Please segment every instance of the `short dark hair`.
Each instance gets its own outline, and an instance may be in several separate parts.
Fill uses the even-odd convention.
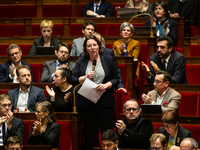
[[[167,142],[167,139],[164,134],[160,133],[156,133],[152,134],[149,140],[150,142],[155,141],[158,139],[160,139],[160,141],[163,147],[164,147]]]
[[[21,51],[21,48],[16,44],[10,44],[8,48],[7,49],[7,53],[9,56],[9,50],[11,50],[15,48],[16,48],[20,49],[18,50]]]
[[[22,146],[22,142],[20,138],[17,136],[12,136],[8,138],[6,144],[7,148],[9,144],[14,144],[19,143],[20,145],[21,146]]]
[[[97,28],[95,23],[91,20],[87,20],[83,23],[82,28],[84,31],[88,25],[92,25],[94,27],[94,31],[96,31]]]
[[[157,42],[164,41],[165,41],[166,39],[168,48],[170,48],[174,46],[174,42],[173,41],[170,37],[166,36],[158,36],[157,41]]]
[[[169,81],[170,84],[171,80],[172,77],[170,73],[166,71],[160,70],[156,72],[156,75],[160,75],[163,74],[164,75],[163,80],[163,82]]]
[[[0,97],[0,101],[7,99],[11,101],[12,104],[12,101],[9,95],[3,94],[1,94]]]
[[[165,17],[167,17],[168,19],[169,16],[167,4],[163,1],[158,1],[154,3],[153,8],[153,13],[155,9],[155,7],[156,7],[160,5],[164,10],[166,14],[165,13]],[[155,14],[154,15],[155,17]]]
[[[104,50],[102,47],[101,41],[99,41],[99,40],[96,36],[92,35],[89,35],[89,36],[85,38],[85,40],[83,44],[84,50],[83,49],[84,53],[84,56],[87,56],[88,54],[88,53],[85,47],[86,47],[87,43],[88,40],[92,39],[96,41],[99,47],[99,54],[102,54]]]
[[[174,110],[175,109],[171,109],[169,110],[168,110],[163,113],[162,120],[164,123],[174,124],[178,123],[176,122],[179,121],[179,115],[178,111]]]
[[[58,45],[58,49],[55,50],[58,51],[59,51],[60,47],[62,46],[66,47],[69,51],[69,55],[71,52],[71,47],[66,43],[61,43]]]
[[[36,109],[38,107],[36,106],[41,106],[43,112],[49,111],[49,113],[47,117],[46,116],[45,121],[48,123],[55,122],[56,120],[54,112],[54,109],[52,105],[49,101],[43,101],[41,102],[37,102],[35,106]]]
[[[67,83],[71,83],[72,71],[69,69],[63,68],[59,68],[57,69],[61,71],[61,74],[62,78],[66,77],[67,79]]]
[[[93,32],[92,35],[97,36],[95,37],[100,36],[100,38],[102,41],[102,37],[101,34],[97,32]],[[100,42],[101,42],[101,41],[100,41]]]
[[[104,131],[102,135],[101,134],[101,138],[102,142],[104,140],[110,140],[114,142],[115,144],[117,140],[118,142],[118,137],[116,132],[111,129],[107,129],[109,130]]]
[[[124,104],[124,108],[125,110],[125,106],[128,101],[133,101],[137,103],[137,107],[139,110],[139,104],[137,100],[135,99],[128,99],[130,100],[126,100]]]
[[[28,66],[24,65],[19,65],[16,70],[17,77],[19,77],[20,76],[19,71],[20,69],[24,68],[30,71],[31,72],[30,68]]]

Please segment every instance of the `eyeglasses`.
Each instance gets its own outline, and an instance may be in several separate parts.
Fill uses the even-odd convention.
[[[21,52],[16,52],[8,55],[10,56],[14,57],[12,56],[17,55]]]
[[[60,50],[62,51],[57,51],[62,54],[63,53],[67,55],[68,54],[70,53],[65,51],[64,51]]]
[[[163,147],[150,147],[149,150],[159,150]]]
[[[164,81],[154,80],[154,83],[159,84],[163,82]]]
[[[36,114],[37,112],[38,114],[44,111],[40,111],[36,110]]]
[[[0,104],[1,107],[6,108],[6,107],[11,108],[12,104],[2,104],[1,106]]]
[[[50,33],[52,30],[42,30],[43,33],[47,33],[46,32]]]
[[[129,108],[125,109],[127,112],[131,112],[131,110],[134,111],[139,110],[136,108]]]
[[[169,128],[168,129],[172,127],[174,124],[170,124],[166,125],[163,124],[164,129],[165,128]]]

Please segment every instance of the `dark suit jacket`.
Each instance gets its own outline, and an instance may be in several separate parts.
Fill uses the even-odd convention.
[[[151,121],[151,120],[141,117],[140,116],[136,122],[132,124],[128,124],[128,122],[126,119],[124,122],[126,126],[126,128],[123,132],[121,136],[120,134],[119,136],[118,129],[116,129],[118,135],[119,143],[119,148],[124,148],[141,149],[148,149],[148,148],[150,145],[149,139],[153,133],[153,127]]]
[[[184,2],[185,3],[183,8],[181,14],[178,15],[181,17],[185,17],[186,20],[189,20],[189,23],[192,25],[194,25],[196,22],[198,14],[199,8],[199,0],[186,0],[188,1]],[[178,13],[178,9],[180,0],[168,0],[168,8],[171,13]]]
[[[10,130],[7,129],[7,135],[5,139],[3,140],[3,144],[6,145],[6,142],[9,137],[14,136],[18,136],[21,140],[23,143],[24,128],[24,123],[22,119],[17,118],[13,116],[12,125],[12,126]]]
[[[178,131],[176,139],[176,143],[175,144],[176,146],[180,146],[180,142],[181,143],[183,139],[188,137],[192,138],[192,135],[190,131],[186,129],[179,125],[178,126]],[[164,127],[160,127],[158,133],[161,133],[165,135],[167,139],[167,144],[169,139],[169,134],[165,129]]]
[[[32,127],[29,138],[28,139],[28,144],[33,145],[52,145],[53,148],[57,148],[59,147],[59,143],[60,129],[60,125],[58,123],[54,122],[50,123],[49,123],[45,131],[41,134],[37,133],[35,137],[32,135],[33,129],[34,124],[33,126],[32,124]]]
[[[35,104],[38,102],[44,101],[46,100],[43,89],[39,88],[35,86],[31,85],[29,95],[28,97],[27,108],[30,112],[34,112],[35,110]],[[19,88],[19,87],[12,90],[8,91],[8,95],[9,95],[12,101],[12,111],[16,110],[18,101],[19,93]]]
[[[40,82],[53,82],[52,75],[56,70],[56,60],[52,60],[54,61],[48,61],[44,62],[43,67],[42,76],[41,74]],[[71,61],[68,61],[68,69],[69,69],[73,70],[75,66],[75,63]]]
[[[105,15],[107,17],[113,17],[114,13],[113,7],[112,7],[111,3],[110,3],[103,1],[102,1],[98,11],[99,16],[100,15]],[[86,4],[83,9],[82,13],[82,17],[95,17],[93,16],[87,16],[86,12],[88,11],[86,10],[90,10],[94,11],[94,3],[92,2],[87,4]]]
[[[117,67],[114,63],[112,57],[107,55],[100,55],[101,62],[105,73],[105,77],[102,83],[104,84],[105,83],[109,81],[112,83],[112,87],[114,87],[118,84],[119,80],[118,74]],[[72,84],[75,85],[79,84],[79,77],[84,76],[87,66],[89,60],[89,56],[80,56],[77,61],[73,72],[72,79]],[[113,91],[112,89],[107,89],[101,97],[99,101],[96,103],[101,105],[104,107],[112,107],[115,105],[115,101]],[[88,107],[88,99],[87,99],[82,96],[78,94],[77,102],[76,103],[78,107],[80,107],[84,108]]]
[[[168,21],[168,27],[170,31],[167,36],[171,37],[174,42],[175,43],[177,39],[177,24],[175,20],[169,19],[168,18],[169,23]],[[146,21],[144,26],[150,26],[150,20],[149,19],[147,20]]]
[[[10,74],[9,70],[9,66],[12,64],[11,61],[9,61],[2,63],[0,66],[0,82],[12,82],[14,81],[10,79],[9,74]],[[21,64],[24,65],[28,66],[31,70],[32,82],[35,82],[32,74],[32,70],[30,65],[22,61],[21,60]]]
[[[170,57],[166,71],[170,73],[171,73],[172,77],[171,84],[188,84],[188,83],[186,75],[186,63],[185,58],[181,53],[172,50],[171,53],[171,57]],[[154,54],[150,56],[149,61],[149,65],[151,73],[151,77],[150,79],[146,78],[148,83],[153,83],[156,74],[151,64],[150,65],[150,61],[152,61],[157,64],[159,69],[163,70],[163,66],[162,65],[161,60],[158,56],[157,53],[154,53]]]
[[[41,38],[37,39],[35,39],[30,51],[29,51],[28,55],[36,55],[36,50],[37,46],[44,46],[44,40],[42,36]],[[58,45],[63,42],[53,37],[51,37],[50,46],[54,46],[56,50],[58,49]]]

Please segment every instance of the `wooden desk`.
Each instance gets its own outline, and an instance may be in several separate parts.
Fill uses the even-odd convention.
[[[60,150],[57,148],[52,148],[52,146],[48,145],[23,145],[23,148],[21,149],[26,150]],[[0,150],[6,150],[5,147],[6,146],[0,146]]]

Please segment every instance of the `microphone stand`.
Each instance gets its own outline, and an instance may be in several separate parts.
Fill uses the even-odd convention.
[[[73,100],[74,102],[73,113],[77,113],[77,111],[75,99],[75,89],[83,84],[81,82],[80,84],[76,85],[73,90]]]
[[[141,13],[143,14],[139,14],[132,17],[129,21],[129,23],[135,18],[139,16],[145,16],[146,15],[150,17],[150,22],[151,28],[150,37],[155,37],[153,36],[152,25],[152,18],[150,14],[146,13]]]

